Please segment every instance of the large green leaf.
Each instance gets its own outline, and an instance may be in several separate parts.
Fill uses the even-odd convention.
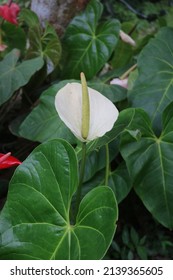
[[[0,220],[0,259],[99,259],[103,257],[111,242],[115,229],[115,225],[117,218],[117,205],[112,190],[108,187],[101,186],[94,189],[87,194],[83,199],[80,204],[75,224],[70,222],[70,217],[71,199],[76,190],[78,183],[77,159],[73,148],[65,140],[52,140],[37,147],[21,166],[18,167],[11,181],[7,201],[1,213]]]
[[[130,127],[132,129],[141,129],[141,138],[137,142],[134,137],[128,131],[123,133],[121,145],[121,152],[125,160],[131,176],[134,182],[135,190],[143,202],[146,207],[159,222],[165,226],[171,229],[173,228],[173,177],[173,119],[172,115],[173,107],[173,103],[164,111],[163,118],[163,131],[158,139],[152,130],[150,120],[147,114],[141,110],[140,123],[138,118],[133,120]]]
[[[58,138],[63,138],[72,143],[76,142],[75,138],[71,132],[60,119],[55,108],[54,101],[55,103],[55,96],[59,89],[65,85],[68,81],[63,81],[54,85],[44,92],[41,97],[39,105],[34,109],[32,111],[24,121],[19,128],[19,132],[21,136],[30,140],[36,141],[43,142],[47,140]]]
[[[6,56],[0,63],[0,105],[1,105],[9,99],[13,94],[13,93],[21,87],[27,84],[30,79],[35,72],[42,68],[42,67],[44,63],[42,58],[40,57],[33,59],[27,60],[21,63],[18,63],[19,58],[20,54],[18,50],[15,49],[7,55]]]
[[[78,79],[81,71],[83,71],[88,79],[90,79],[100,70],[110,57],[114,49],[117,42],[119,31],[119,21],[112,19],[100,24],[99,25],[99,20],[102,14],[103,9],[103,5],[99,1],[95,0],[91,0],[84,12],[74,18],[68,27],[66,31],[64,41],[64,45],[67,49],[68,54],[67,57],[67,62],[64,67],[64,77],[73,78]]]
[[[135,83],[134,87],[129,93],[129,99],[133,107],[138,107],[143,108],[150,116],[155,128],[160,131],[161,129],[161,117],[162,113],[165,108],[173,99],[173,93],[172,95],[173,87],[173,29],[167,27],[160,30],[155,38],[150,40],[148,44],[143,50],[140,55],[138,59],[139,75]]]

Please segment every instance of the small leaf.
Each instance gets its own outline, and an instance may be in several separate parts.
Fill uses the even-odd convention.
[[[132,227],[130,229],[130,236],[133,243],[135,247],[137,247],[139,243],[139,236],[136,230]]]
[[[139,141],[141,137],[141,133],[139,129],[134,130],[126,129],[127,132],[137,141]]]
[[[119,165],[117,169],[111,173],[109,177],[109,181],[108,185],[110,186],[113,191],[117,200],[118,204],[124,199],[126,198],[130,191],[132,187],[132,181],[130,177],[126,166],[123,161],[123,163]]]
[[[35,58],[36,59],[27,60],[21,63],[18,63],[19,55],[19,51],[15,49],[7,55],[6,56],[0,63],[0,93],[1,91],[0,99],[0,105],[1,105],[9,99],[13,94],[13,93],[21,87],[27,84],[30,79],[35,72],[42,68],[43,64],[43,61],[41,57]]]

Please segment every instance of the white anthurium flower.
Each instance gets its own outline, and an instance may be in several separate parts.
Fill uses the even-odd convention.
[[[113,84],[118,85],[125,88],[128,88],[128,78],[122,79],[118,78],[114,78],[114,79],[110,81],[110,84]]]
[[[99,92],[87,86],[87,90],[89,98],[89,124],[87,136],[85,139],[82,135],[82,94],[82,85],[79,83],[69,83],[66,85],[57,92],[55,99],[55,106],[60,118],[73,133],[78,139],[84,142],[86,141],[90,141],[102,136],[107,132],[111,130],[114,124],[118,117],[119,112],[113,103]]]
[[[120,29],[120,33],[119,34],[122,41],[124,41],[124,42],[129,44],[134,47],[136,46],[136,42],[127,34],[125,32],[121,30]]]

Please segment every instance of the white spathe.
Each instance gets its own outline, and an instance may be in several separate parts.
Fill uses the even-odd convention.
[[[82,141],[90,141],[102,136],[107,132],[111,130],[114,124],[118,117],[119,113],[117,109],[113,103],[99,92],[89,87],[88,88],[89,97],[90,103],[90,122],[89,131],[87,139],[83,139],[81,131],[82,125],[82,87],[80,83],[69,83],[66,85],[57,92],[55,99],[55,106],[60,118],[73,133],[76,137]]]
[[[119,34],[122,41],[124,41],[124,42],[129,44],[134,47],[136,46],[136,42],[127,34],[125,32],[121,30],[120,29],[120,33]]]
[[[109,82],[111,83],[109,84],[113,84],[118,85],[125,88],[128,88],[128,78],[123,79],[115,78]]]

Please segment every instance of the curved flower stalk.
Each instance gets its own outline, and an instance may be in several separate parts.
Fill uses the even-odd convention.
[[[119,113],[117,109],[113,103],[99,92],[89,87],[83,85],[83,80],[82,85],[79,83],[69,83],[59,90],[55,98],[55,106],[60,118],[73,133],[77,138],[83,142],[90,141],[102,136],[107,132],[111,130],[114,124],[118,117]],[[84,116],[83,115],[84,109],[82,89],[83,87],[87,88],[88,99],[89,103],[88,113],[89,122],[87,119],[88,125],[88,131],[86,135],[83,135],[82,129],[84,120]],[[81,74],[81,76],[85,74]],[[87,114],[87,112],[84,113]]]
[[[11,155],[10,151],[9,153],[5,154],[0,153],[0,169],[2,169],[11,168],[9,167],[20,165],[21,163],[18,159],[12,156]]]
[[[20,11],[20,7],[15,3],[11,3],[10,5],[6,4],[0,6],[0,17],[1,17],[5,20],[11,23],[16,25],[18,24],[17,19],[17,17]]]

